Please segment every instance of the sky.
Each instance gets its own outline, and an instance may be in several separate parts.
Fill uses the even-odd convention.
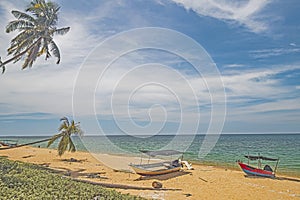
[[[80,122],[86,134],[148,134],[184,132],[189,134],[210,132],[235,133],[294,133],[300,131],[300,20],[300,4],[298,0],[281,1],[277,0],[200,0],[112,0],[108,1],[94,0],[53,0],[61,6],[58,27],[71,26],[70,32],[63,36],[55,36],[54,39],[60,48],[62,59],[58,66],[54,57],[46,61],[42,58],[38,59],[31,69],[21,70],[22,62],[7,65],[5,74],[0,76],[0,135],[51,135],[57,132],[61,117],[67,116]],[[0,55],[5,61],[10,41],[16,33],[6,34],[5,28],[9,21],[14,20],[11,10],[24,11],[30,0],[0,0]]]

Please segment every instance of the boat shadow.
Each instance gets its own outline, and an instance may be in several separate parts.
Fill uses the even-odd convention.
[[[149,180],[155,179],[156,180],[161,180],[161,181],[170,179],[186,175],[191,174],[191,172],[181,171],[177,171],[179,172],[174,172],[166,174],[151,176],[142,176],[134,180],[134,181]]]
[[[245,178],[249,178],[260,179],[275,179],[275,177],[271,178],[273,177],[265,177],[261,176],[249,175],[244,175]]]

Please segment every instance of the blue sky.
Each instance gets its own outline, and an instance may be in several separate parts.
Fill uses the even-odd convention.
[[[281,1],[277,0],[245,0],[241,1],[227,0],[214,1],[210,0],[137,0],[123,1],[119,0],[103,1],[94,0],[83,1],[54,0],[61,6],[59,26],[70,26],[71,30],[67,35],[54,37],[61,50],[62,58],[60,65],[55,65],[55,59],[37,61],[33,68],[21,71],[21,62],[9,65],[5,74],[0,77],[0,135],[50,135],[56,132],[61,116],[74,116],[74,106],[73,89],[81,69],[93,54],[93,50],[103,42],[117,34],[136,28],[155,27],[170,29],[189,37],[202,46],[209,55],[221,74],[217,77],[209,77],[206,81],[211,81],[214,89],[213,80],[221,78],[226,94],[226,101],[217,98],[217,103],[226,104],[226,112],[223,133],[300,132],[300,39],[299,35],[300,29],[299,13],[300,3],[296,0]],[[118,59],[100,82],[103,86],[95,86],[95,100],[87,99],[85,95],[80,95],[80,102],[94,103],[95,112],[92,113],[80,108],[74,117],[80,121],[87,134],[97,134],[100,130],[95,124],[96,116],[103,131],[109,134],[117,134],[122,132],[145,134],[155,132],[176,132],[180,126],[187,126],[200,113],[199,132],[205,132],[211,118],[212,107],[218,105],[211,105],[211,95],[205,86],[203,77],[199,76],[185,60],[169,53],[156,50],[140,49]],[[24,0],[1,0],[0,5],[0,54],[4,61],[9,42],[15,34],[6,34],[4,30],[8,22],[13,19],[10,10],[23,10],[29,2]],[[158,63],[167,67],[149,67],[128,76],[120,86],[120,91],[113,102],[119,107],[118,112],[112,113],[110,106],[112,90],[118,91],[114,86],[121,81],[120,77],[130,71],[133,66],[144,65],[148,63]],[[158,84],[143,85],[134,92],[131,86],[134,83],[138,83],[140,77],[158,80],[166,80],[170,85],[170,91]],[[195,97],[185,92],[185,85],[176,79],[177,75],[184,78],[190,85],[195,93]],[[105,60],[100,55],[96,59],[95,67]],[[84,91],[90,89],[88,83],[80,85]],[[182,94],[188,100],[175,99]],[[182,109],[188,120],[182,120]],[[129,112],[120,112],[122,106]],[[128,100],[126,94],[132,94],[132,98]],[[222,118],[223,113],[217,113],[216,116]],[[196,99],[196,105],[188,98]],[[183,100],[186,104],[182,105]]]

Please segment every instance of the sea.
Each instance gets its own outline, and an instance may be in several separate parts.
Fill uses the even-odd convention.
[[[185,148],[183,156],[185,160],[195,163],[224,167],[225,168],[234,168],[238,169],[237,160],[241,160],[247,162],[245,155],[262,155],[268,157],[280,159],[278,166],[277,172],[281,174],[292,175],[300,177],[300,134],[283,134],[223,134],[219,135],[211,148],[205,156],[199,156],[199,152],[203,145],[206,136],[201,134],[197,135],[184,135],[176,136],[176,144],[173,149],[177,150],[176,146]],[[109,136],[94,136],[72,137],[78,151],[87,151],[95,153],[116,154],[120,155],[133,156],[141,155],[140,150],[158,150],[163,149],[174,140],[175,135],[136,136],[122,135],[113,135]],[[21,144],[37,141],[48,137],[27,136],[1,137],[0,135],[0,140],[14,140]],[[47,142],[32,145],[36,147],[46,148]],[[266,160],[267,164],[275,166],[277,164]],[[56,148],[58,143],[56,142],[49,148]],[[250,161],[255,166],[256,164],[254,161]]]

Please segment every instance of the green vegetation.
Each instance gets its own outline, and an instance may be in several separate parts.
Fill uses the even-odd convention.
[[[122,194],[114,190],[102,188],[101,186],[84,183],[69,179],[57,174],[46,168],[37,165],[9,160],[0,156],[0,199],[24,199],[28,200],[33,199],[75,199],[99,199],[112,200],[123,199],[125,200],[134,199],[138,200],[143,198]]]

